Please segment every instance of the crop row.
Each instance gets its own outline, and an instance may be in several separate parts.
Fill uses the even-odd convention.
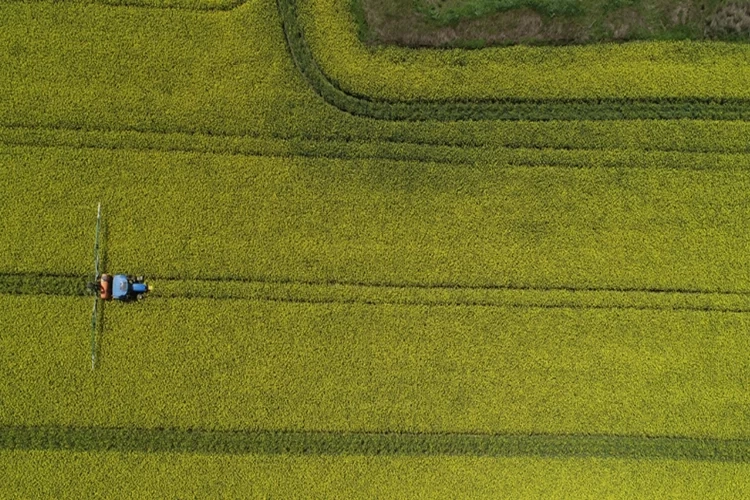
[[[659,460],[611,460],[592,458],[562,460],[555,458],[521,457],[507,458],[455,456],[427,457],[209,455],[201,454],[19,451],[0,451],[0,469],[5,479],[0,484],[0,495],[10,498],[59,497],[89,498],[99,496],[110,498],[162,498],[165,491],[178,498],[210,497],[355,498],[469,498],[476,499],[505,497],[546,498],[553,490],[556,496],[568,498],[721,498],[744,497],[750,494],[750,464],[741,463]]]
[[[347,0],[279,0],[293,54],[309,44],[310,62],[300,53],[301,66],[320,68],[339,91],[361,102],[362,108],[391,100],[394,115],[403,112],[402,105],[412,104],[413,113],[430,110],[429,105],[415,105],[412,101],[460,102],[433,118],[446,119],[462,112],[462,106],[471,106],[470,101],[485,101],[486,113],[481,105],[470,108],[481,117],[504,116],[518,118],[512,105],[530,116],[556,116],[564,110],[556,106],[574,105],[566,117],[612,118],[642,116],[669,117],[711,115],[728,117],[741,115],[747,118],[749,90],[743,83],[749,70],[741,65],[750,49],[744,44],[673,42],[653,42],[630,44],[607,44],[573,47],[532,47],[490,48],[477,51],[455,50],[417,50],[392,47],[371,51],[358,41],[354,24]],[[438,105],[432,111],[441,113]]]
[[[172,278],[228,278],[376,284],[657,289],[745,292],[750,290],[748,263],[742,258],[748,209],[743,197],[750,184],[745,155],[715,157],[717,168],[695,169],[702,157],[689,155],[683,168],[652,168],[672,154],[654,154],[659,161],[638,165],[645,168],[578,168],[492,164],[448,164],[367,160],[257,157],[87,149],[6,147],[0,157],[0,195],[4,201],[4,230],[0,235],[0,273],[88,274],[91,270],[95,206],[100,200],[104,206],[106,263],[109,269]]]
[[[233,9],[245,3],[246,0],[71,0],[74,1],[86,1],[94,3],[101,3],[107,5],[118,6],[145,7],[167,9],[182,9],[202,11],[224,11]]]
[[[349,304],[305,304],[280,302],[191,299],[150,300],[137,304],[106,303],[99,343],[99,364],[93,373],[89,363],[88,329],[91,301],[86,298],[1,295],[0,327],[4,333],[0,347],[0,426],[124,427],[196,429],[515,434],[584,434],[674,436],[726,439],[748,439],[747,392],[742,385],[750,357],[743,334],[748,328],[748,315],[707,312],[486,308]]]
[[[319,283],[230,280],[183,280],[163,279],[157,276],[152,280],[158,288],[153,297],[170,298],[241,299],[326,304],[326,303],[383,305],[387,304],[425,306],[467,306],[596,309],[633,309],[750,312],[750,295],[742,293],[700,293],[696,291],[664,290],[623,290],[519,288],[482,288],[406,286],[376,286],[365,284]]]

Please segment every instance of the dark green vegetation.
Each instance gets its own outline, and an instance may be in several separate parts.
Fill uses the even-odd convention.
[[[750,5],[743,1],[723,0],[384,0],[353,0],[353,9],[362,41],[370,45],[389,44],[417,47],[456,47],[479,48],[490,45],[535,44],[578,44],[636,40],[691,40],[714,39],[746,42],[750,37]]]
[[[698,460],[750,462],[750,441],[682,438],[580,435],[576,436],[542,435],[415,434],[399,433],[232,431],[180,429],[40,428],[0,428],[0,449],[143,452],[191,452],[223,454],[362,455],[425,455],[510,456],[637,458],[666,458],[678,460]]]

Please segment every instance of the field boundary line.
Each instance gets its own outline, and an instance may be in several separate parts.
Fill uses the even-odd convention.
[[[664,459],[721,462],[750,462],[750,440],[684,437],[568,434],[500,434],[292,431],[258,430],[228,430],[71,427],[0,427],[0,450],[40,450],[201,453],[226,454],[350,455],[485,456],[593,457],[625,459]]]

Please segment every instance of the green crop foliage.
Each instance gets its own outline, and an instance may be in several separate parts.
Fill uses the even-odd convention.
[[[426,433],[298,431],[271,431],[235,430],[118,428],[24,427],[0,427],[0,449],[32,450],[99,451],[170,453],[178,452],[224,454],[307,455],[432,456],[448,455],[510,457],[530,456],[568,458],[592,457],[630,459],[671,459],[734,462],[742,463],[750,460],[750,440],[726,440],[702,438],[595,435],[553,435]]]
[[[747,391],[742,387],[750,356],[742,333],[748,328],[746,315],[696,311],[603,310],[334,303],[324,304],[271,301],[156,298],[137,305],[106,304],[99,342],[99,366],[92,374],[88,361],[88,319],[92,299],[33,296],[0,296],[3,311],[0,389],[2,426],[33,426],[255,430],[284,430],[514,434],[581,434],[748,439]]]
[[[358,41],[354,24],[343,0],[299,0],[291,17],[299,17],[303,32],[291,38],[303,37],[311,52],[311,57],[336,87],[353,96],[365,96],[368,101],[458,101],[464,104],[472,100],[522,99],[529,105],[517,117],[534,116],[533,106],[549,106],[554,115],[554,105],[568,106],[571,119],[578,112],[588,117],[592,99],[625,98],[633,101],[623,101],[600,115],[623,113],[627,117],[629,107],[641,113],[673,114],[696,105],[696,110],[713,99],[748,98],[748,87],[742,84],[740,61],[747,57],[747,44],[672,42],[654,42],[627,44],[606,44],[581,47],[526,47],[492,48],[478,51],[454,50],[416,50],[391,47],[370,51]],[[474,117],[481,116],[483,108],[480,103],[472,108]],[[512,116],[512,107],[498,109],[494,112]],[[399,114],[399,107],[393,104],[394,114]],[[290,0],[281,0],[280,5],[291,4]],[[324,84],[314,81],[316,89]],[[743,100],[738,106],[747,107]],[[366,111],[367,102],[360,107]]]
[[[82,498],[100,495],[109,498],[163,498],[165,490],[177,497],[218,497],[349,498],[496,498],[501,497],[548,498],[550,493],[567,498],[725,498],[748,495],[750,491],[748,464],[641,460],[507,458],[472,457],[366,457],[358,456],[322,457],[267,456],[123,453],[94,452],[0,451],[0,469],[5,479],[0,484],[0,494],[7,497],[51,497],[68,496]]]
[[[115,8],[111,6],[77,2],[41,3],[10,2],[2,4],[0,22],[0,94],[13,96],[0,105],[0,120],[3,124],[82,129],[135,130],[150,132],[194,132],[248,134],[266,129],[266,122],[279,112],[286,119],[296,108],[305,109],[313,97],[300,81],[285,51],[283,34],[278,25],[278,14],[261,2],[251,2],[228,12],[195,12],[183,9]],[[259,75],[254,68],[275,68]]]
[[[96,203],[102,200],[105,214],[105,269],[169,278],[226,278],[379,284],[684,290],[747,292],[748,264],[742,255],[748,215],[743,193],[750,189],[746,155],[681,155],[674,153],[640,157],[641,165],[594,168],[598,153],[567,159],[569,165],[546,166],[540,157],[532,167],[490,163],[460,164],[293,157],[287,158],[172,152],[10,147],[0,157],[0,194],[13,202],[4,207],[5,230],[0,236],[0,273],[90,274]],[[662,161],[671,157],[672,168],[662,168]],[[699,169],[705,157],[716,163]]]

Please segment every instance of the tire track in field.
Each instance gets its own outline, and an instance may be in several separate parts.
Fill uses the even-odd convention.
[[[352,115],[391,121],[435,121],[483,120],[532,121],[562,120],[575,121],[579,120],[684,119],[750,120],[750,99],[717,97],[695,98],[666,97],[662,98],[506,98],[462,100],[406,101],[381,100],[345,90],[336,82],[330,79],[319,66],[306,41],[304,31],[299,21],[294,0],[276,0],[276,8],[280,19],[287,52],[309,86],[326,102],[342,111]],[[144,0],[88,0],[92,3],[114,8],[121,7],[153,9],[175,9],[197,12],[230,11],[242,5],[247,0],[229,0],[223,4],[203,5],[177,0],[164,1]]]
[[[201,453],[224,454],[346,455],[467,456],[492,456],[496,457],[529,456],[570,458],[585,457],[632,459],[665,459],[722,462],[750,462],[750,440],[659,436],[513,434],[401,433],[247,430],[231,431],[192,429],[35,427],[1,427],[0,432],[0,449],[19,450],[44,450]]]
[[[251,300],[307,304],[354,304],[434,307],[438,306],[477,307],[541,308],[677,311],[750,313],[750,291],[637,288],[545,287],[502,285],[470,286],[419,283],[403,284],[229,278],[182,279],[169,277],[149,276],[148,282],[155,287],[148,300],[194,299],[211,300]],[[0,274],[0,294],[87,296],[85,286],[87,279],[79,275],[25,274]]]
[[[750,311],[750,293],[745,292],[672,289],[545,287],[502,285],[476,286],[464,286],[452,284],[388,284],[345,282],[286,281],[239,279],[211,279],[189,280],[152,277],[155,288],[154,298],[188,298],[222,300],[256,300],[316,304],[356,304],[379,305],[493,307],[538,308],[606,309],[707,311],[742,313]]]
[[[523,98],[412,100],[394,100],[378,99],[353,91],[346,90],[322,70],[305,38],[305,34],[297,12],[295,0],[276,0],[288,51],[295,65],[313,90],[329,104],[352,115],[387,121],[447,121],[480,120],[533,121],[562,120],[622,120],[649,119],[664,120],[681,119],[750,120],[750,99],[744,98],[700,97],[626,98],[622,97],[602,98]]]
[[[684,148],[646,146],[637,148],[615,147],[595,147],[539,144],[534,136],[530,136],[531,144],[520,143],[516,140],[508,142],[488,142],[473,136],[466,139],[446,138],[442,140],[387,137],[371,140],[366,138],[348,137],[334,138],[307,134],[289,135],[270,132],[260,133],[256,132],[234,133],[177,128],[170,130],[163,130],[143,128],[116,128],[77,126],[48,126],[12,123],[0,125],[0,143],[35,146],[37,141],[50,145],[68,145],[87,144],[105,149],[117,149],[114,143],[132,144],[136,142],[154,144],[179,137],[185,143],[208,141],[219,144],[231,140],[285,141],[290,143],[331,144],[336,146],[365,144],[375,146],[386,144],[390,146],[420,146],[453,147],[463,149],[478,149],[491,148],[556,151],[580,151],[591,152],[632,150],[642,152],[687,153],[738,154],[750,153],[750,142],[725,149],[705,150],[688,146]],[[123,149],[138,149],[134,146],[123,146]],[[55,138],[42,134],[57,134]],[[158,149],[145,146],[143,150]],[[96,142],[103,140],[104,144]]]
[[[451,165],[471,165],[529,167],[559,167],[583,169],[598,168],[647,168],[696,170],[719,169],[750,169],[750,155],[746,152],[702,152],[665,149],[580,148],[558,147],[440,144],[436,142],[396,141],[339,141],[328,139],[291,138],[252,136],[218,136],[182,133],[158,133],[134,131],[116,132],[110,131],[53,129],[0,126],[0,144],[35,149],[60,149],[170,153],[179,153],[250,157],[289,158],[310,158],[340,160],[373,160]]]

